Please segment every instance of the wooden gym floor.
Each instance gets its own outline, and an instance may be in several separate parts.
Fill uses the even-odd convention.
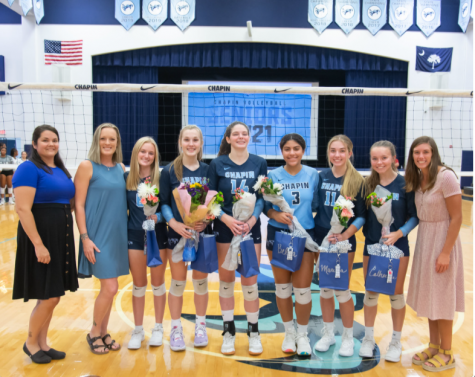
[[[194,318],[193,289],[190,272],[185,293],[182,319],[187,347],[186,351],[178,353],[171,351],[168,342],[170,327],[170,315],[167,307],[164,322],[165,334],[163,347],[149,348],[146,341],[154,324],[152,295],[150,284],[146,296],[145,320],[146,338],[140,350],[128,351],[127,345],[133,325],[131,298],[131,275],[119,278],[119,292],[114,302],[109,329],[117,341],[123,345],[121,350],[105,356],[96,356],[90,352],[85,339],[91,325],[94,300],[99,291],[99,281],[95,279],[80,280],[79,292],[65,294],[55,311],[49,333],[50,346],[68,353],[66,359],[46,365],[34,365],[21,349],[26,337],[29,316],[36,302],[11,301],[18,218],[12,205],[7,204],[0,209],[0,376],[149,376],[245,376],[276,377],[306,374],[376,376],[423,376],[431,374],[411,363],[411,355],[425,348],[428,341],[428,328],[426,319],[416,317],[412,309],[408,307],[402,336],[403,356],[400,363],[384,362],[384,356],[392,334],[391,310],[388,298],[382,296],[379,302],[375,331],[377,346],[375,360],[363,360],[357,356],[361,339],[364,335],[362,250],[365,239],[360,231],[357,235],[358,248],[350,287],[356,307],[354,328],[355,344],[355,356],[346,359],[338,357],[338,342],[326,353],[306,359],[284,355],[280,349],[284,334],[282,322],[276,306],[272,272],[264,249],[259,284],[261,309],[259,324],[264,353],[256,358],[247,353],[246,322],[239,278],[235,287],[237,340],[235,356],[225,357],[220,353],[222,324],[218,297],[219,279],[216,273],[210,275],[210,296],[207,325],[210,344],[204,349],[193,349]],[[458,368],[436,375],[443,376],[471,376],[473,368],[473,244],[472,201],[463,200],[463,224],[460,232],[464,255],[465,298],[466,312],[455,314],[453,348]],[[317,276],[312,284],[313,306],[309,329],[309,336],[312,347],[319,337],[322,324]],[[412,251],[414,247],[417,231],[413,230],[409,237]],[[336,318],[336,330],[342,331],[341,321]],[[168,289],[171,277],[167,269],[166,280]],[[339,317],[338,302],[335,316]],[[406,290],[410,281],[406,278]]]

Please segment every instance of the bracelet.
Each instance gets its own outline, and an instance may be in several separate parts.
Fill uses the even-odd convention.
[[[248,225],[249,233],[251,230],[249,223],[246,222],[246,224]]]
[[[84,240],[89,239],[88,234],[86,233],[82,234],[80,234],[80,238],[82,241],[86,241]]]

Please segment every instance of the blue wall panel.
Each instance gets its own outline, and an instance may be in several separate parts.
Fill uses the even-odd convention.
[[[7,6],[4,5],[0,3],[0,24],[21,24],[21,15],[12,10]]]

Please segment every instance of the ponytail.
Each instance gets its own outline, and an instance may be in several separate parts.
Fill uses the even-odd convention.
[[[227,127],[221,142],[220,147],[218,154],[218,157],[222,155],[229,155],[231,151],[231,145],[227,142],[226,138],[230,136],[233,128],[237,125],[243,125],[247,130],[249,134],[249,128],[245,123],[238,121],[234,121]]]

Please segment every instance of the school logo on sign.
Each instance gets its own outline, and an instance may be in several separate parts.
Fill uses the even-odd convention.
[[[346,5],[342,7],[340,11],[342,17],[346,19],[349,19],[353,17],[355,12],[354,8],[350,5]]]
[[[326,6],[322,4],[318,4],[320,5],[315,6],[314,11],[315,16],[320,19],[326,17],[327,13],[328,15],[328,10]]]
[[[413,24],[414,0],[390,0],[389,7],[389,22],[392,27],[401,37]]]
[[[359,0],[335,0],[335,21],[346,34],[349,34],[356,26],[360,21],[360,5]]]
[[[190,11],[190,5],[185,1],[180,1],[180,2],[176,4],[175,8],[177,13],[182,16],[187,15]]]
[[[127,31],[137,22],[140,17],[140,10],[139,6],[140,4],[140,0],[115,0],[115,17],[122,25]]]
[[[320,33],[324,31],[333,20],[333,0],[309,0],[308,7],[308,20],[311,25]]]
[[[148,6],[148,9],[151,14],[155,15],[159,15],[162,11],[163,7],[160,2],[156,1],[152,1]]]
[[[152,29],[157,30],[163,23],[167,19],[168,7],[168,0],[143,0],[142,11],[142,17],[149,25]]]
[[[372,34],[372,35],[376,35],[379,31],[387,22],[387,0],[363,0],[362,11],[362,15],[363,23],[366,27]]]
[[[175,23],[182,31],[186,29],[195,19],[195,9],[196,5],[195,0],[170,0],[170,17]]]
[[[123,1],[121,5],[121,12],[126,15],[128,15],[132,14],[135,8],[134,4],[130,1]]]
[[[398,7],[395,11],[395,16],[398,20],[402,21],[406,19],[408,17],[409,13],[408,9],[407,9],[404,7]]]
[[[431,22],[435,17],[435,13],[434,9],[430,8],[425,8],[422,13],[422,15],[423,19],[427,22]]]
[[[373,6],[369,8],[367,13],[369,18],[373,20],[377,20],[381,17],[382,13],[380,8],[376,6]]]

